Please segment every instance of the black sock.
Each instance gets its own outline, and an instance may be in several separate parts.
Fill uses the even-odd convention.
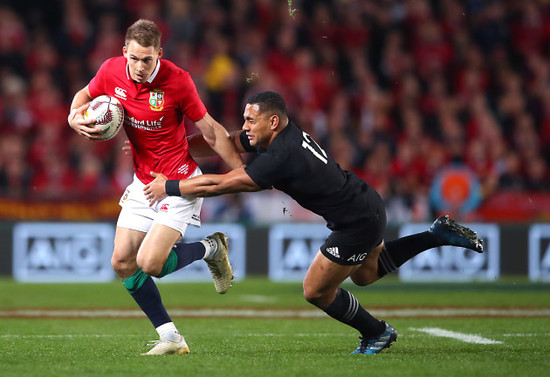
[[[206,250],[205,246],[200,242],[193,243],[176,243],[173,247],[169,254],[161,272],[156,276],[160,278],[172,273],[204,257]]]
[[[339,288],[334,301],[324,310],[327,314],[333,318],[358,330],[364,338],[369,338],[380,335],[385,329],[385,324],[372,316],[361,306],[356,298],[349,292],[341,288]]]
[[[143,285],[131,294],[136,302],[152,323],[155,328],[161,325],[172,321],[165,308],[162,302],[160,294],[157,287],[152,278],[148,276]]]
[[[385,242],[384,246],[378,260],[378,275],[381,277],[389,273],[394,271],[406,262],[421,252],[436,247],[444,245],[438,238],[428,231],[404,237],[391,241]]]
[[[176,243],[173,248],[178,258],[176,271],[188,265],[197,260],[201,259],[205,256],[206,250],[205,246],[200,242],[196,242],[192,243]]]

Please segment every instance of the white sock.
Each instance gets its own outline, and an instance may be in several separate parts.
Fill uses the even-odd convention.
[[[200,241],[205,247],[206,250],[203,259],[205,260],[210,258],[217,250],[218,246],[216,241],[209,237],[206,237],[206,238]]]
[[[172,322],[168,322],[156,328],[157,333],[158,333],[161,340],[179,341],[181,340],[181,336],[177,329],[176,328],[174,323]]]

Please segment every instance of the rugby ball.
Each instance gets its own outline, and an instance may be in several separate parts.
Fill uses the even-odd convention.
[[[90,104],[84,115],[84,119],[92,118],[96,120],[95,125],[101,129],[102,131],[100,140],[108,140],[114,137],[121,130],[124,120],[124,110],[122,105],[118,99],[114,97],[106,95],[102,95],[93,99]]]

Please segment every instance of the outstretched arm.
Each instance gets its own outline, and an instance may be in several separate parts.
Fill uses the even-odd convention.
[[[243,165],[243,161],[240,155],[237,151],[234,143],[230,136],[224,127],[215,120],[207,113],[202,119],[195,122],[195,123],[201,132],[204,139],[208,144],[233,170]]]
[[[189,152],[193,158],[213,156],[217,154],[211,147],[205,139],[200,133],[196,133],[187,137]],[[243,132],[240,130],[238,131],[232,131],[229,136],[230,140],[234,145],[238,153],[246,153],[240,141],[240,134]]]
[[[168,191],[167,188],[167,178],[165,175],[153,172],[150,173],[155,178],[152,182],[145,186],[144,191],[146,197],[150,202],[150,206],[163,199],[168,195],[189,195],[199,197],[217,196],[229,193],[244,192],[252,192],[262,190],[248,175],[242,167],[231,171],[225,174],[207,174],[198,176],[193,178],[176,181],[172,180],[168,181]]]

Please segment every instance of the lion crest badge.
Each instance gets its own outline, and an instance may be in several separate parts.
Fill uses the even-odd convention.
[[[154,90],[150,92],[149,102],[150,108],[150,109],[154,111],[159,111],[163,110],[165,101],[164,98],[164,91],[158,90]]]

